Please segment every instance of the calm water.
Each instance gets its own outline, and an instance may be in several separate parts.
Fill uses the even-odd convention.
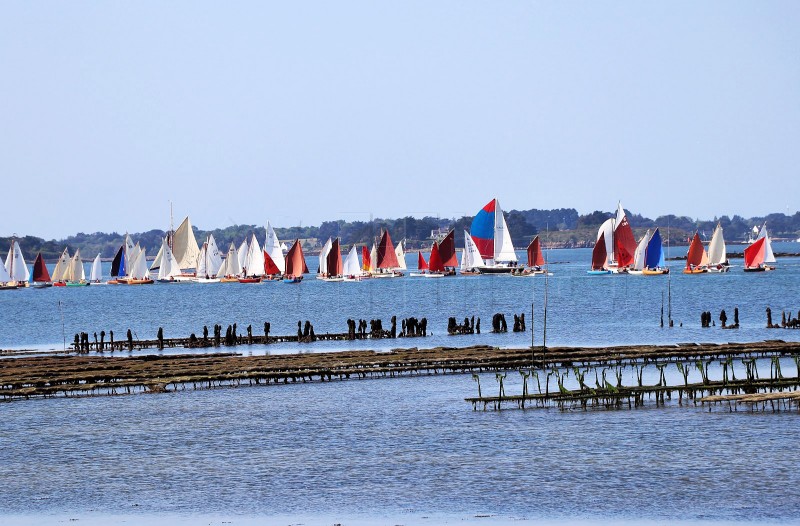
[[[155,517],[223,517],[237,525],[250,516],[271,522],[336,523],[429,524],[492,521],[637,521],[798,522],[800,507],[792,491],[800,482],[795,451],[799,426],[796,413],[705,412],[693,406],[614,411],[564,412],[549,410],[474,412],[462,399],[476,394],[476,384],[469,375],[177,392],[161,395],[20,401],[0,405],[0,522],[37,522],[53,515],[90,521],[118,513],[147,524]],[[185,335],[215,322],[261,325],[268,319],[277,333],[292,333],[297,319],[312,319],[318,332],[344,330],[346,317],[428,316],[436,336],[412,345],[465,344],[527,345],[531,334],[470,337],[443,337],[447,316],[481,315],[486,330],[492,312],[529,312],[532,298],[537,306],[537,340],[541,340],[543,278],[482,277],[433,280],[407,278],[357,283],[329,284],[311,280],[300,285],[194,285],[23,290],[0,294],[0,346],[59,346],[61,334],[58,300],[63,301],[66,331],[112,329],[121,336],[129,325],[141,337],[152,337],[160,325],[168,335]],[[797,339],[793,331],[765,331],[764,308],[799,310],[800,259],[781,259],[775,273],[686,276],[676,272],[671,280],[675,329],[657,327],[667,278],[635,276],[587,277],[588,250],[550,252],[555,275],[548,280],[548,343],[560,344]],[[742,327],[738,332],[699,328],[699,311],[726,309],[730,318],[738,305]],[[296,346],[249,350],[254,353],[297,351]],[[484,391],[497,389],[492,375],[483,375]],[[511,372],[507,389],[517,393],[520,387]],[[318,351],[327,347],[315,344],[302,350]]]

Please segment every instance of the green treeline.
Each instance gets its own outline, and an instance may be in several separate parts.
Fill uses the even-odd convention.
[[[329,237],[340,237],[343,245],[360,244],[371,244],[383,229],[388,229],[394,241],[404,239],[409,250],[430,248],[432,230],[455,229],[457,247],[463,247],[463,230],[469,230],[473,217],[460,218],[408,217],[393,219],[376,219],[371,222],[361,221],[327,221],[317,226],[275,228],[278,237],[288,245],[295,239],[309,240],[305,246],[313,246],[313,239],[322,244]],[[652,219],[625,211],[638,238],[647,228],[661,227],[662,237],[666,238],[669,230],[669,243],[684,245],[696,229],[703,238],[709,239],[718,221],[723,226],[726,241],[742,241],[748,238],[754,226],[761,226],[766,220],[772,239],[796,239],[800,234],[800,212],[790,215],[779,213],[746,219],[737,215],[703,220],[682,216],[669,215]],[[575,209],[531,210],[523,211],[510,210],[505,215],[514,246],[525,247],[533,236],[540,234],[550,246],[565,247],[593,246],[598,226],[614,213],[597,211],[581,216]],[[56,259],[67,246],[72,254],[78,248],[83,258],[90,259],[99,252],[103,258],[112,258],[123,242],[124,234],[99,232],[90,234],[80,233],[61,240],[47,240],[27,235],[18,239],[25,257],[31,262],[38,251],[48,260]],[[234,225],[210,231],[194,228],[199,245],[205,240],[207,234],[213,234],[221,250],[225,251],[231,242],[238,244],[254,232],[261,244],[265,238],[265,226]],[[164,230],[151,230],[146,232],[131,234],[133,240],[140,243],[151,257],[155,255],[165,234]],[[0,250],[6,250],[10,243],[10,237],[0,238]]]

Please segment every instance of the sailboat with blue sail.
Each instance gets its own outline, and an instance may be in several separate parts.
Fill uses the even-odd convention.
[[[668,274],[669,270],[666,266],[660,231],[657,227],[649,240],[645,252],[645,266],[641,273],[644,275],[659,275]]]

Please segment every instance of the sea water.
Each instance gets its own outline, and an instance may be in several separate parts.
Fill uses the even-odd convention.
[[[710,412],[693,405],[613,411],[504,410],[475,412],[463,398],[476,395],[476,385],[470,374],[233,388],[133,396],[23,400],[0,404],[0,520],[5,523],[156,523],[168,520],[178,523],[443,524],[614,522],[798,522],[800,507],[791,490],[800,482],[796,461],[797,413]],[[118,339],[129,326],[143,339],[163,326],[166,337],[200,333],[203,324],[230,323],[258,328],[270,320],[273,334],[293,333],[298,319],[313,321],[316,332],[343,332],[346,318],[376,318],[426,316],[435,335],[425,339],[272,346],[242,350],[248,353],[315,351],[338,348],[488,344],[504,346],[529,346],[531,333],[487,335],[492,313],[535,312],[535,338],[541,344],[544,293],[547,288],[547,345],[590,345],[700,341],[797,340],[795,330],[765,330],[765,308],[771,305],[775,322],[783,310],[799,310],[800,259],[779,259],[777,272],[746,274],[736,267],[729,274],[684,276],[677,262],[672,276],[586,276],[588,250],[550,251],[552,277],[516,278],[507,276],[377,280],[359,283],[325,283],[310,279],[302,284],[117,286],[11,291],[0,296],[0,343],[1,347],[60,346],[62,311],[66,333],[114,329]],[[484,335],[445,337],[446,317],[482,316]],[[730,322],[739,306],[740,330],[700,329],[700,311],[726,309]],[[661,296],[670,296],[674,328],[660,328]],[[484,394],[498,388],[491,375],[483,375]],[[519,392],[511,371],[506,390]]]

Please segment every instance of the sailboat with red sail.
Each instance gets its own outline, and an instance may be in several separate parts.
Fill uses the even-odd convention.
[[[540,239],[538,235],[536,235],[529,244],[527,248],[527,258],[526,269],[511,274],[515,276],[530,276],[544,274],[547,272],[544,268],[545,263],[542,251]]]
[[[597,239],[593,253],[592,270],[587,271],[591,274],[625,273],[634,265],[637,246],[633,232],[621,203],[618,203],[618,208],[615,217],[607,219],[598,230]],[[598,246],[601,242],[601,238],[604,245],[603,249],[605,260],[601,267],[594,259],[594,254],[598,252]],[[609,272],[598,272],[602,269]]]
[[[389,278],[402,277],[403,273],[398,270],[400,267],[395,249],[390,236],[388,230],[383,230],[377,249],[376,268],[371,277],[382,278]]]
[[[768,264],[776,261],[773,252],[770,239],[766,228],[766,224],[764,224],[758,235],[756,240],[744,250],[744,272],[758,272],[775,270],[775,266]]]
[[[411,277],[424,277],[428,272],[429,266],[421,252],[422,251],[418,251],[418,261],[417,272],[413,272],[408,275]]]
[[[44,260],[40,252],[38,253],[35,260],[33,267],[32,286],[35,288],[44,288],[52,286],[52,281]]]
[[[287,253],[285,260],[285,264],[284,283],[298,283],[302,281],[304,274],[309,273],[299,240],[297,238]]]
[[[592,265],[591,270],[587,271],[588,274],[593,275],[605,275],[613,273],[607,266],[607,248],[605,236],[605,232],[601,232],[593,250],[592,259]]]
[[[690,243],[690,244],[687,254],[687,258],[685,267],[683,271],[684,274],[696,274],[708,272],[708,256],[706,251],[703,246],[698,233],[696,231]]]
[[[332,242],[326,257],[326,264],[327,276],[319,278],[324,281],[329,282],[340,282],[344,281],[343,268],[343,263],[341,253],[341,247],[339,238],[335,238]]]
[[[456,268],[459,264],[457,259],[455,245],[454,230],[450,230],[446,236],[436,243],[440,260],[441,260],[442,268],[441,272],[447,276],[454,276],[456,273]]]

